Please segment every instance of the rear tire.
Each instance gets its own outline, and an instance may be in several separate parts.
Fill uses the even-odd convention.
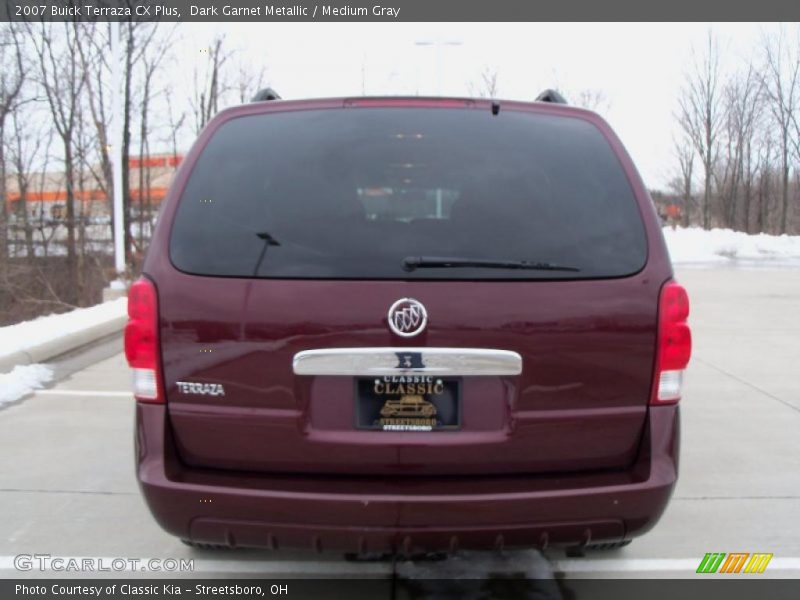
[[[589,544],[585,547],[587,550],[598,551],[610,550],[622,548],[629,545],[633,540],[621,540],[623,541],[608,542]]]
[[[345,560],[349,562],[377,562],[404,561],[437,562],[447,560],[450,556],[444,552],[419,552],[409,555],[405,555],[400,552],[366,553],[354,553],[344,553]]]
[[[396,556],[392,553],[364,553],[348,552],[344,554],[345,560],[349,562],[386,562],[393,561]]]
[[[184,544],[193,548],[204,550],[227,550],[231,548],[225,545],[209,543],[197,542],[190,540],[181,538],[181,542]]]

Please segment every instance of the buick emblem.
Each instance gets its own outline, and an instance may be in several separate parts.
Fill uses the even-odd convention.
[[[403,298],[396,301],[390,308],[388,314],[388,321],[390,329],[399,336],[404,337],[411,337],[416,335],[423,331],[427,322],[427,312],[424,306],[417,300],[410,298]]]

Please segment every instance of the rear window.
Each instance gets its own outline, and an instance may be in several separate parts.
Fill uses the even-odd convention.
[[[235,118],[221,125],[201,154],[183,192],[171,234],[170,251],[173,264],[182,271],[200,275],[275,278],[366,279],[523,279],[619,277],[640,271],[646,259],[646,239],[635,198],[619,161],[600,131],[587,121],[506,110],[496,116],[479,109],[357,108],[284,112]],[[458,268],[430,265],[410,271],[403,267],[407,257],[449,257],[492,262],[523,261],[573,267],[576,271],[551,271],[463,266]]]

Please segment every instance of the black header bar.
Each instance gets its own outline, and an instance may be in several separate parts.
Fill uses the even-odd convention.
[[[323,0],[288,0],[284,3],[265,0],[241,0],[228,2],[212,0],[0,0],[0,20],[97,21],[127,20],[189,22],[422,22],[477,22],[620,21],[800,21],[800,2],[789,0],[677,0],[666,2],[651,2],[643,0],[343,0],[327,2]]]
[[[0,580],[0,598],[19,600],[199,600],[212,599],[261,600],[265,598],[323,599],[334,598],[470,598],[562,600],[708,600],[719,598],[730,600],[749,600],[756,598],[775,600],[796,600],[800,591],[800,581],[788,579],[759,579],[744,575],[726,579],[712,575],[706,578],[665,580],[653,579],[520,579],[500,577],[485,579],[406,579],[402,577],[374,579],[288,579],[284,578],[215,580],[211,579],[37,579],[16,579]]]

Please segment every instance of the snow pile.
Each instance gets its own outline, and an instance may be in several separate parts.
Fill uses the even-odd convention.
[[[77,309],[67,313],[50,315],[0,328],[0,358],[19,352],[23,352],[40,345],[84,330],[88,328],[126,315],[127,307],[127,298],[122,298],[104,303],[87,308]]]
[[[52,380],[53,374],[52,369],[40,364],[17,366],[10,373],[4,374],[0,374],[0,406],[6,403],[12,402],[37,389],[41,389],[46,383]]]
[[[786,262],[800,262],[800,236],[756,234],[752,235],[727,229],[718,229],[704,230],[700,228],[680,228],[673,230],[666,226],[663,231],[672,261],[676,264],[687,263],[714,263],[721,264],[739,261],[748,263],[771,264]]]

